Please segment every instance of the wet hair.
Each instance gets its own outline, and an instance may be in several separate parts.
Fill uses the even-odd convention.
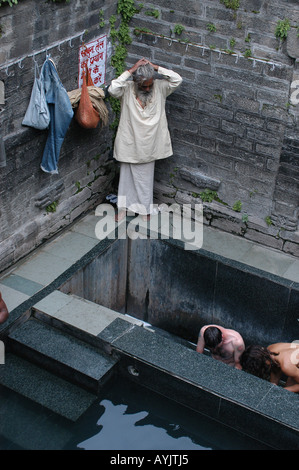
[[[204,335],[205,346],[210,349],[214,349],[221,343],[222,339],[222,334],[219,328],[215,327],[209,327],[204,331]]]
[[[271,370],[277,367],[277,365],[272,357],[279,354],[272,353],[266,348],[262,346],[258,345],[251,345],[246,348],[242,354],[240,358],[240,363],[243,370],[265,380],[269,380],[270,376]]]
[[[152,79],[154,75],[154,69],[152,65],[148,63],[148,64],[143,65],[139,66],[135,72],[134,71],[133,77],[134,81],[138,84],[142,84],[145,81]]]

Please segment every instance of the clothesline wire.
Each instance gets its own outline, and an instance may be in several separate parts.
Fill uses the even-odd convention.
[[[0,70],[6,69],[6,72],[10,66],[17,64],[19,64],[20,68],[22,68],[21,64],[24,59],[31,57],[35,60],[35,56],[45,52],[56,47],[61,47],[59,46],[67,42],[71,43],[70,44],[70,47],[75,47],[71,44],[73,39],[80,37],[82,43],[84,32],[86,31],[81,31],[83,32],[77,33],[77,34],[51,44],[30,54],[25,55],[16,59],[9,61],[1,65],[0,66]]]

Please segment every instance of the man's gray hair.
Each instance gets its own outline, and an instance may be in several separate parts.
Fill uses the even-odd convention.
[[[154,69],[152,65],[148,63],[149,64],[142,65],[138,67],[133,76],[134,81],[138,84],[140,84],[154,77]]]

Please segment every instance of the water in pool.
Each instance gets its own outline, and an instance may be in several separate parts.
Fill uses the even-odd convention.
[[[19,449],[34,450],[174,450],[252,450],[268,449],[267,447],[222,425],[130,381],[119,378],[105,390],[104,396],[100,398],[74,423],[7,389],[0,387],[0,450],[15,450]]]

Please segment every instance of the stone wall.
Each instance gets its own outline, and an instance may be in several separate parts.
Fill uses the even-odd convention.
[[[204,201],[205,223],[215,227],[284,251],[299,257],[298,212],[298,150],[299,146],[298,105],[291,102],[292,84],[299,76],[297,64],[299,12],[298,1],[274,0],[240,0],[238,9],[227,8],[221,0],[157,0],[142,3],[130,23],[132,42],[128,47],[127,67],[142,56],[179,72],[184,80],[181,88],[167,100],[167,110],[174,151],[173,157],[156,163],[155,196],[157,202],[193,203]],[[0,55],[0,94],[4,83],[5,100],[3,105],[0,97],[0,124],[6,150],[7,165],[0,168],[0,272],[98,203],[112,190],[117,166],[111,159],[113,136],[109,126],[91,131],[80,129],[75,121],[71,123],[61,150],[58,175],[47,175],[40,170],[41,157],[47,136],[46,132],[25,128],[21,123],[29,101],[34,75],[32,53],[43,50],[35,56],[41,67],[47,48],[55,62],[61,81],[68,91],[77,87],[78,71],[78,50],[83,30],[85,42],[108,33],[108,56],[106,80],[108,86],[115,73],[109,62],[114,49],[109,35],[111,15],[117,15],[117,0],[95,0],[55,3],[37,0],[23,0],[13,7],[0,7],[1,42]],[[275,38],[277,21],[290,18],[291,27],[286,41]],[[49,212],[52,203],[57,201],[54,212]],[[76,35],[73,41],[67,39]]]
[[[99,202],[110,192],[113,179],[110,156],[112,137],[109,126],[100,126],[94,130],[83,130],[73,119],[67,132],[61,149],[59,161],[59,174],[52,175],[41,171],[40,165],[48,131],[40,131],[22,126],[22,121],[29,102],[34,76],[34,62],[32,53],[40,68],[46,57],[46,49],[55,62],[60,80],[67,91],[78,88],[78,60],[79,48],[82,39],[87,42],[108,32],[99,26],[99,11],[102,10],[108,18],[116,9],[115,1],[72,1],[68,3],[55,3],[37,0],[23,0],[13,7],[5,6],[0,7],[0,21],[2,33],[0,40],[0,80],[4,83],[5,101],[0,107],[1,129],[6,151],[6,166],[0,168],[0,217],[1,223],[0,246],[0,271],[6,268]],[[71,40],[67,39],[76,36]]]

